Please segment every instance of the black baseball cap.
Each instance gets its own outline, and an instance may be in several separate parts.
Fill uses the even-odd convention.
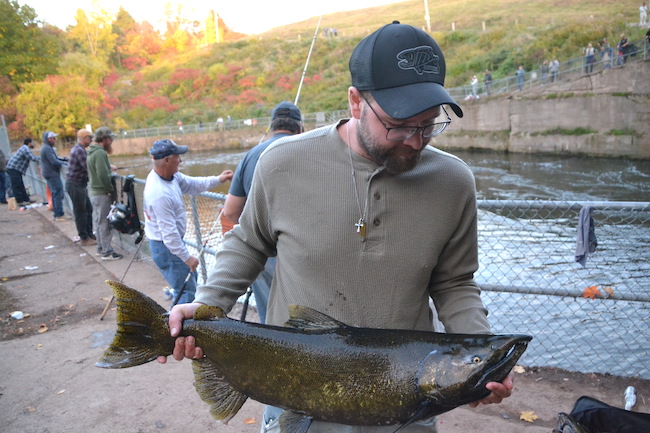
[[[369,91],[382,109],[390,116],[396,119],[407,119],[437,106],[446,104],[450,106],[458,117],[464,116],[462,110],[444,87],[446,68],[443,53],[433,38],[421,29],[394,21],[379,29],[361,41],[355,48],[351,56],[349,63],[353,86],[362,91]]]
[[[149,151],[155,160],[161,159],[176,154],[185,154],[188,150],[188,146],[180,145],[182,146],[177,145],[176,143],[169,139],[161,139],[163,140],[158,140],[153,143],[153,147]]]
[[[278,118],[290,118],[300,122],[302,121],[301,113],[297,106],[292,103],[287,101],[283,101],[275,106],[272,112],[271,119],[272,121]]]

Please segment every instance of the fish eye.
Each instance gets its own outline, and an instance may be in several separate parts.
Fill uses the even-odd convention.
[[[480,363],[482,359],[481,358],[480,356],[474,356],[472,359],[472,363],[475,364],[476,364]]]

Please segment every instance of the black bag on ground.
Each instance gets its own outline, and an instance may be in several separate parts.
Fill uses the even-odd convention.
[[[572,418],[586,428],[592,433],[604,432],[611,433],[631,433],[650,432],[650,414],[645,413],[628,411],[620,408],[614,407],[590,397],[584,396],[577,400],[570,414]]]
[[[135,242],[136,244],[140,242],[145,234],[140,220],[138,214],[134,188],[135,175],[130,175],[125,178],[122,187],[122,197],[125,193],[127,197],[127,204],[121,203],[114,203],[108,216],[109,224],[111,227],[123,234],[129,234],[140,233]]]

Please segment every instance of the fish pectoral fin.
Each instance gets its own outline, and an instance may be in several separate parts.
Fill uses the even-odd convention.
[[[302,330],[303,331],[319,331],[344,327],[348,326],[347,325],[325,314],[307,307],[293,304],[288,306],[289,310],[290,318],[285,324],[286,327],[290,327]]]
[[[221,307],[202,305],[197,308],[194,313],[193,318],[195,320],[212,320],[224,318],[226,317],[226,315]]]
[[[210,406],[210,413],[215,419],[227,424],[236,414],[240,409],[248,397],[248,396],[234,389],[219,370],[217,365],[205,358],[192,361],[195,378],[194,386],[201,399]]]
[[[281,433],[306,433],[310,426],[312,422],[313,418],[291,411],[285,410],[279,415],[278,421]]]
[[[434,416],[431,409],[430,405],[426,402],[421,404],[419,409],[412,415],[410,419],[403,424],[398,427],[393,433],[396,433],[415,422],[420,421],[424,419],[430,418]]]

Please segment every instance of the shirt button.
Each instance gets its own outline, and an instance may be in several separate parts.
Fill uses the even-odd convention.
[[[374,196],[375,200],[380,200],[381,196],[380,193],[376,192],[375,194],[374,192]]]
[[[375,218],[373,221],[373,225],[375,226],[379,226],[380,224],[380,220],[379,218]]]

